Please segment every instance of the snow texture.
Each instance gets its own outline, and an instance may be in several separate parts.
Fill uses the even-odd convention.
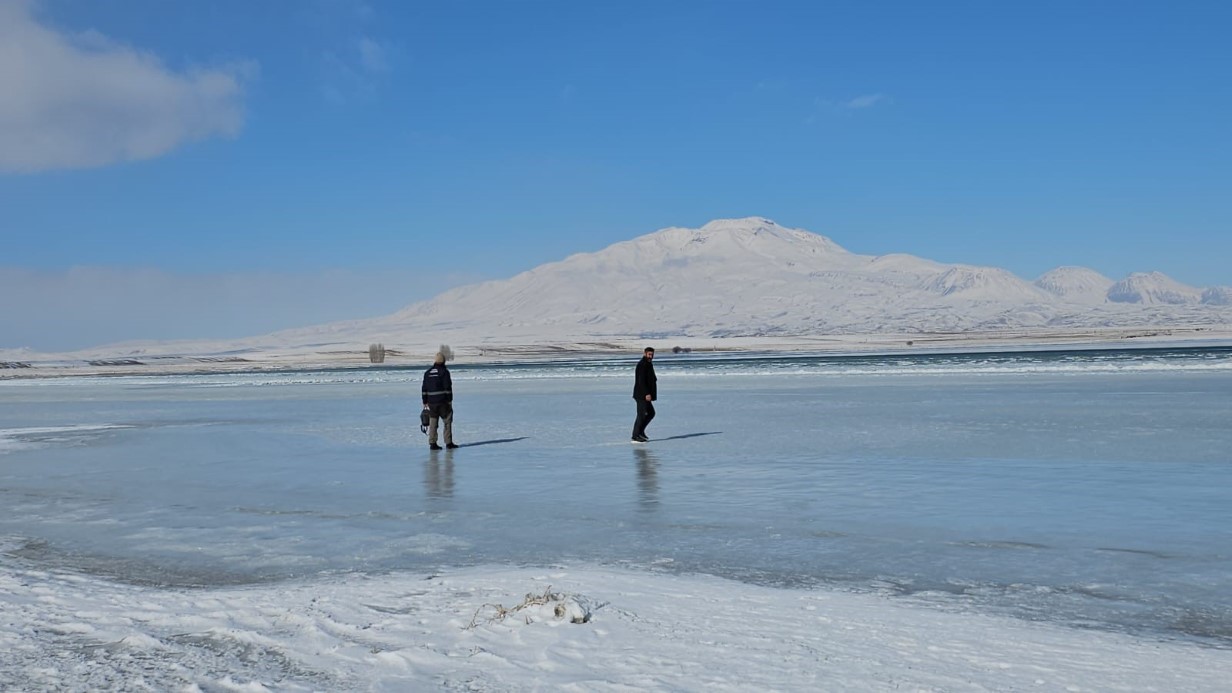
[[[202,691],[419,690],[736,691],[760,690],[1097,691],[1215,691],[1227,688],[1228,652],[986,616],[948,613],[867,595],[764,588],[709,577],[657,575],[587,567],[538,569],[490,567],[427,576],[398,574],[259,587],[155,591],[63,573],[26,570],[0,572],[0,602],[7,617],[0,622],[0,687],[9,690],[181,690]],[[562,596],[558,603],[501,618],[475,620],[475,614],[550,590]]]

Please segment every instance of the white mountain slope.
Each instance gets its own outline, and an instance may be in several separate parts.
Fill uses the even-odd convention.
[[[903,311],[929,305],[942,312],[1005,300],[999,294],[1010,291],[1016,301],[1048,299],[1044,293],[1002,270],[947,266],[907,256],[880,258],[851,254],[827,238],[801,230],[784,228],[764,218],[713,221],[700,229],[671,228],[617,244],[599,252],[579,254],[526,272],[506,281],[461,288],[401,311],[387,320],[388,326],[424,323],[460,327],[485,325],[498,330],[527,334],[562,329],[594,337],[657,334],[714,336],[816,333],[820,331],[861,331]]]
[[[1044,290],[1065,300],[1081,303],[1094,304],[1107,302],[1108,290],[1115,284],[1113,280],[1089,268],[1069,266],[1054,269],[1037,278],[1034,284]]]
[[[944,296],[958,295],[965,298],[1001,302],[1011,301],[1034,302],[1048,302],[1052,298],[1046,295],[1037,287],[1032,285],[1003,269],[965,266],[954,266],[944,271],[929,282],[926,288]]]
[[[848,274],[866,260],[847,252],[823,236],[781,227],[765,219],[715,221],[698,230],[671,228],[614,245],[600,252],[579,254],[534,269],[507,280],[458,289],[390,316],[390,323],[417,322],[484,324],[509,329],[577,325],[594,334],[680,333],[690,327],[726,329],[732,327],[762,329],[793,308],[818,302],[830,303],[849,287],[835,284],[831,273]],[[900,283],[892,276],[885,280]]]
[[[1200,303],[1202,296],[1202,290],[1182,284],[1159,272],[1135,273],[1113,285],[1108,292],[1108,299],[1114,302],[1153,305],[1159,304],[1178,305]]]
[[[1202,294],[1201,301],[1203,304],[1223,306],[1232,306],[1232,287],[1227,286],[1208,287]]]

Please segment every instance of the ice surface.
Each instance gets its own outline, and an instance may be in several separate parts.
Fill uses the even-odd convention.
[[[630,446],[632,361],[454,368],[458,451],[431,453],[417,427],[419,370],[57,379],[0,387],[0,440],[22,442],[0,450],[0,599],[10,606],[45,601],[65,623],[48,636],[31,607],[0,630],[25,653],[0,669],[14,682],[32,681],[53,662],[36,654],[51,646],[163,661],[160,676],[179,676],[171,663],[211,657],[210,682],[236,672],[236,681],[312,680],[322,663],[304,653],[340,637],[306,595],[325,593],[344,603],[346,630],[371,622],[415,630],[364,654],[359,635],[343,638],[356,657],[323,665],[354,676],[362,661],[389,663],[364,684],[447,675],[407,660],[406,647],[453,658],[472,644],[494,654],[495,678],[464,667],[478,681],[518,681],[550,665],[513,663],[522,629],[502,630],[503,646],[441,629],[463,612],[546,586],[509,566],[580,565],[571,588],[597,602],[609,601],[627,647],[685,630],[696,635],[689,658],[734,677],[741,667],[700,644],[708,627],[768,686],[793,687],[826,680],[819,669],[772,678],[761,636],[786,638],[800,660],[818,641],[791,635],[816,627],[814,615],[794,613],[811,599],[851,605],[851,619],[886,626],[846,645],[829,643],[827,672],[882,689],[864,646],[890,647],[889,674],[910,685],[944,688],[948,676],[997,689],[996,662],[1034,668],[1056,644],[1089,646],[1115,660],[1093,668],[1053,662],[1068,682],[1104,683],[1114,666],[1142,667],[1141,648],[1164,647],[1226,668],[1232,640],[1231,547],[1232,353],[1224,348],[1172,352],[1012,354],[919,357],[659,359],[660,410],[646,446]],[[996,641],[1047,633],[1020,654],[1000,649],[981,664],[890,643],[924,622],[972,645],[964,628],[990,629]],[[605,672],[624,685],[681,685],[667,659],[624,669],[606,660],[598,630],[556,650],[558,671]],[[462,601],[426,583],[428,622],[358,608],[360,602],[398,610],[386,597],[439,573],[486,585]],[[725,599],[741,605],[728,625],[703,626]],[[295,624],[288,633],[261,614],[288,611]],[[145,600],[176,616],[142,616]],[[652,623],[630,616],[638,609],[658,610]],[[686,601],[688,595],[708,595],[709,607]],[[738,622],[756,625],[742,640]]]

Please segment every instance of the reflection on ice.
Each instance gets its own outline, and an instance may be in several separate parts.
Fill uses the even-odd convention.
[[[659,490],[657,477],[659,461],[655,453],[644,447],[636,447],[633,449],[637,471],[638,498],[641,509],[650,512],[656,510],[659,502],[658,495]]]
[[[428,458],[424,463],[425,493],[430,498],[449,498],[453,497],[454,477],[454,463],[452,451],[445,453],[443,461],[437,451],[432,451]]]

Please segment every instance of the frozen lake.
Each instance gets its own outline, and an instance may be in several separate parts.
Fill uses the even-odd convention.
[[[911,593],[932,592],[1034,617],[1230,638],[1232,631],[1232,352],[1206,351],[834,359],[659,359],[661,396],[649,446],[631,446],[631,362],[515,367],[455,366],[458,451],[431,453],[417,426],[419,371],[397,370],[10,381],[1,384],[0,529],[24,556],[148,585],[205,585],[266,581],[337,571],[427,570],[434,566],[579,560],[707,573],[772,585],[834,584]]]
[[[659,398],[648,445],[631,445],[633,360],[526,366],[454,366],[457,451],[430,452],[418,427],[419,369],[0,381],[0,564],[75,573],[152,590],[277,584],[355,574],[374,576],[472,566],[583,564],[675,575],[706,574],[766,587],[835,589],[923,601],[935,607],[1232,649],[1232,349],[830,358],[659,357]]]

